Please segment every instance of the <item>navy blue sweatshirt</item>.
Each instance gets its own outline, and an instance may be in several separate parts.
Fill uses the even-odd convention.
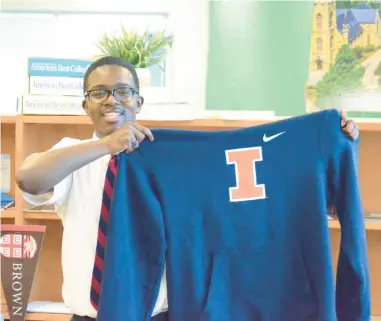
[[[370,288],[365,227],[357,173],[358,141],[350,141],[341,131],[339,113],[334,109],[244,129],[225,131],[212,131],[154,130],[155,142],[143,142],[139,149],[130,154],[121,154],[108,226],[98,321],[149,321],[156,300],[165,262],[167,266],[169,317],[173,321],[370,321]],[[327,214],[327,208],[330,204],[336,207],[342,233],[336,283],[333,274]]]

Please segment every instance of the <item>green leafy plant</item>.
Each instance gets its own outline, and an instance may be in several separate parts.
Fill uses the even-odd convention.
[[[142,34],[135,31],[127,31],[122,25],[121,30],[121,35],[117,36],[116,35],[112,36],[104,35],[97,44],[97,46],[100,50],[102,54],[101,56],[110,56],[119,57],[131,64],[136,68],[145,68],[149,66],[156,65],[165,60],[169,51],[172,47],[173,40],[173,36],[169,35],[165,35],[165,31],[154,32],[150,32],[147,30]]]

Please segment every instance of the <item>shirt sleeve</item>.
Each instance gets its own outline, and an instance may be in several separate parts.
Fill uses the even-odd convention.
[[[33,195],[26,192],[22,190],[23,197],[27,202],[35,206],[50,205],[60,205],[66,198],[70,189],[72,181],[72,174],[70,174],[57,184],[52,192],[39,195]],[[61,140],[50,149],[51,150],[67,147],[74,145],[78,141],[71,138],[64,138]],[[25,159],[27,159],[33,155],[36,155],[36,153],[30,155]]]
[[[327,185],[330,198],[337,211],[337,215],[341,228],[341,238],[336,276],[336,309],[338,321],[350,320],[355,321],[365,321],[370,319],[370,284],[368,259],[366,233],[364,219],[363,208],[358,179],[358,149],[359,139],[353,140],[347,138],[341,129],[340,123],[341,119],[338,110],[328,110],[321,132],[321,152],[327,168]]]

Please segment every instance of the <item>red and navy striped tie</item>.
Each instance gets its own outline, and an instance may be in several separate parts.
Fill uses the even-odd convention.
[[[103,268],[105,246],[106,246],[107,227],[113,191],[117,168],[117,156],[112,156],[109,162],[107,172],[106,172],[100,217],[99,221],[98,234],[95,258],[93,272],[91,287],[90,299],[92,304],[97,311],[98,309],[99,299],[101,287],[101,283]]]

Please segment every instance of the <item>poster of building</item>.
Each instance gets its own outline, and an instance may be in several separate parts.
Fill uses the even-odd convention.
[[[350,112],[352,117],[374,117],[381,118],[381,0],[346,1],[326,0],[315,0],[313,12],[311,42],[307,102],[306,107],[308,112],[329,108],[343,109]]]

